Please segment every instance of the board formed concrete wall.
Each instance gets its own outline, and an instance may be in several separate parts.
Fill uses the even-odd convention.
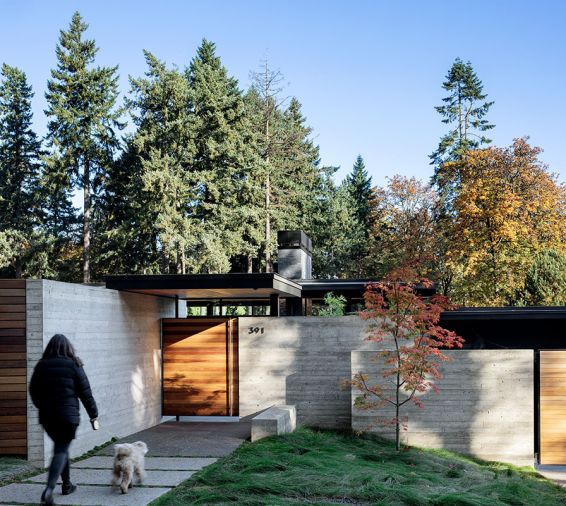
[[[99,287],[43,280],[27,280],[27,336],[28,380],[48,341],[56,333],[63,333],[71,340],[83,362],[98,406],[101,430],[92,431],[85,409],[81,405],[81,420],[76,439],[71,446],[71,455],[76,456],[116,436],[124,436],[157,424],[161,421],[161,377],[160,318],[174,316],[174,300],[117,291]],[[52,443],[39,424],[37,411],[29,399],[28,404],[28,460],[41,465],[48,463],[52,450]]]
[[[351,351],[357,349],[371,349],[371,343],[364,342],[365,324],[356,315],[337,318],[309,317],[243,317],[239,319],[239,380],[240,416],[247,416],[265,409],[273,405],[295,405],[297,410],[297,423],[322,427],[348,429],[351,425],[350,391],[341,388],[341,381],[349,379],[351,374]]]
[[[420,408],[409,402],[401,413],[401,418],[406,417],[408,430],[402,433],[402,438],[408,445],[448,449],[469,454],[488,460],[497,460],[522,465],[534,465],[534,358],[532,350],[457,350],[444,352],[453,359],[442,364],[443,378],[438,381],[439,393],[429,392],[422,398],[424,408]],[[352,426],[353,430],[376,432],[388,437],[394,437],[393,431],[376,424],[376,416],[392,418],[394,413],[383,408],[376,410],[359,410],[352,405]],[[373,353],[356,351],[352,355],[352,373],[360,372],[369,373],[370,377],[378,375],[378,363],[371,361]],[[352,390],[352,402],[358,392]]]
[[[353,406],[354,391],[341,389],[341,382],[359,371],[366,372],[377,370],[378,365],[370,360],[377,348],[383,349],[383,344],[365,342],[366,323],[354,316],[335,318],[310,317],[252,318],[239,318],[239,374],[240,416],[246,416],[276,405],[295,405],[297,409],[297,423],[328,428],[368,430],[392,437],[394,432],[375,424],[376,417],[392,418],[392,414],[381,410],[372,412],[356,410]],[[443,378],[438,382],[439,393],[430,392],[423,399],[424,409],[412,405],[403,415],[408,415],[408,432],[403,434],[404,440],[411,445],[451,449],[490,460],[501,460],[523,465],[532,465],[534,453],[534,370],[532,350],[459,350],[446,352],[455,359],[442,365]]]

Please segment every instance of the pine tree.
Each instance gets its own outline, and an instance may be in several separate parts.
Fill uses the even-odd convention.
[[[447,161],[459,160],[468,149],[475,149],[492,141],[482,133],[495,127],[485,117],[494,102],[485,101],[488,95],[483,92],[483,84],[476,74],[470,62],[464,63],[461,59],[457,58],[450,69],[442,86],[450,94],[443,99],[444,105],[434,107],[443,118],[442,122],[449,125],[454,124],[454,128],[441,138],[438,148],[430,157],[435,167],[435,179],[442,164]]]
[[[53,158],[48,173],[48,178],[53,186],[52,191],[56,199],[58,194],[64,197],[70,183],[73,187],[82,189],[84,198],[82,242],[83,250],[83,282],[90,282],[90,253],[92,204],[100,192],[105,173],[112,162],[113,154],[119,143],[115,132],[122,127],[119,119],[121,111],[114,108],[118,94],[117,85],[117,67],[97,67],[93,66],[98,49],[94,40],[82,39],[88,26],[77,11],[73,16],[68,31],[61,31],[59,41],[56,47],[57,68],[52,70],[46,95],[48,106],[46,114],[50,120],[48,124],[48,139],[53,152]]]
[[[17,278],[22,277],[22,255],[33,235],[34,227],[38,224],[40,217],[39,213],[41,204],[39,187],[41,144],[32,128],[32,119],[31,100],[33,96],[32,87],[27,83],[26,74],[17,68],[4,64],[1,69],[0,96],[0,231],[13,239],[5,244],[11,244],[11,252],[4,255],[10,258]]]
[[[186,73],[191,90],[190,112],[192,117],[194,132],[195,150],[192,168],[199,182],[198,208],[195,215],[202,225],[199,243],[191,255],[200,261],[200,269],[210,272],[225,272],[231,268],[231,259],[236,255],[243,254],[250,258],[258,254],[261,238],[258,233],[262,217],[258,210],[260,200],[263,165],[257,145],[257,139],[251,127],[251,118],[236,80],[229,75],[216,53],[215,44],[204,39]]]

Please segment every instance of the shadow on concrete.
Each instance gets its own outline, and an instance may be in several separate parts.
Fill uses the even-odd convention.
[[[251,429],[251,423],[249,419],[244,419],[237,422],[166,422],[146,430],[141,431],[119,440],[118,443],[143,441],[149,446],[148,457],[222,457],[230,454],[246,440],[250,439]],[[99,455],[113,455],[113,446],[111,445],[99,451]]]

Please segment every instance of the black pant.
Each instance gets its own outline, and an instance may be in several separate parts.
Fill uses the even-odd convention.
[[[54,448],[53,457],[50,465],[47,484],[47,488],[54,489],[60,475],[64,484],[70,483],[70,477],[69,448],[72,441],[74,439],[77,426],[63,423],[53,424],[44,424],[44,428],[49,436],[54,441]]]

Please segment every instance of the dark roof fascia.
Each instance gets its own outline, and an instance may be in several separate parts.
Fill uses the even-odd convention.
[[[441,321],[448,321],[485,320],[531,320],[566,319],[566,306],[540,306],[536,307],[484,307],[462,308],[450,311],[446,311],[441,314]]]
[[[326,279],[296,280],[301,286],[303,291],[303,295],[314,292],[329,291],[335,290],[338,291],[365,291],[366,284],[382,282],[384,279],[370,278],[363,279]],[[422,286],[416,286],[417,293],[426,296],[435,294],[435,287],[426,288]]]
[[[227,274],[194,274],[186,275],[178,274],[156,275],[109,275],[105,277],[106,288],[127,291],[143,290],[190,289],[258,289],[262,288],[279,290],[288,292],[300,298],[301,286],[294,282],[275,273],[229,273]]]

